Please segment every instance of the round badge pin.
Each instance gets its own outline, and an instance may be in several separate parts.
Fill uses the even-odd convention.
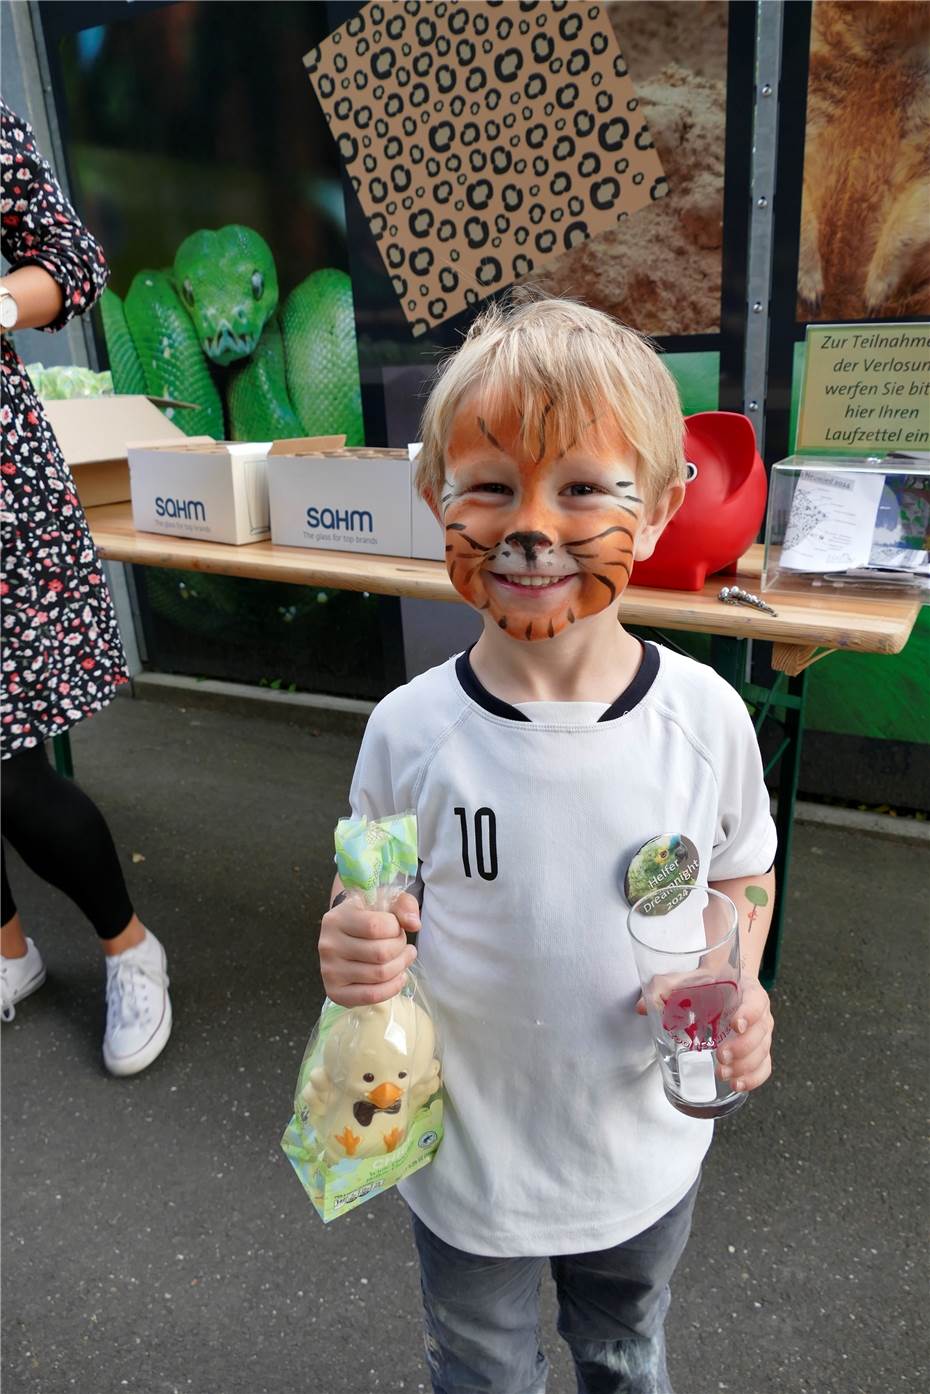
[[[700,856],[694,843],[684,833],[662,833],[650,839],[631,858],[624,880],[624,893],[631,906],[645,897],[650,897],[648,913],[658,915],[668,914],[683,898],[675,894],[676,888],[691,885],[697,881],[700,870]]]

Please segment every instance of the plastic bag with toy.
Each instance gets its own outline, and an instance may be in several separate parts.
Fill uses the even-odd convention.
[[[281,1143],[320,1216],[328,1223],[430,1162],[442,1138],[441,1050],[418,970],[411,968],[399,995],[380,1004],[346,1008],[326,1000],[302,1060],[295,1096],[293,1115]],[[389,911],[396,898],[415,881],[418,868],[415,814],[406,813],[379,819],[341,819],[335,831],[336,865],[347,894],[374,910]]]

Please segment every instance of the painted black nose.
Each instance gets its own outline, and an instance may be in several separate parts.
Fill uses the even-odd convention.
[[[505,542],[523,551],[528,565],[535,560],[536,549],[543,547],[548,547],[552,545],[548,536],[540,532],[513,532],[505,538]]]

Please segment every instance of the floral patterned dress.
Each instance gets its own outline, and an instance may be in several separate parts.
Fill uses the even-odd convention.
[[[2,526],[2,654],[0,682],[0,754],[4,759],[36,745],[104,707],[128,677],[112,601],[69,470],[28,377],[8,335],[0,336],[2,376],[0,403],[0,522]],[[102,251],[78,219],[36,146],[30,126],[0,101],[0,216],[2,253],[12,269],[33,263],[49,271],[64,293],[64,307],[49,329],[54,331],[93,305],[107,283],[108,269]]]

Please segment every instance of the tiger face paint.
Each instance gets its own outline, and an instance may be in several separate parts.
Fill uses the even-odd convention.
[[[456,588],[469,605],[486,614],[510,637],[528,642],[554,637],[567,627],[606,609],[618,599],[629,579],[640,536],[647,532],[648,508],[637,487],[634,451],[619,435],[604,441],[590,428],[559,455],[546,445],[544,418],[535,448],[520,443],[520,419],[515,409],[497,414],[492,422],[481,414],[481,402],[467,398],[455,414],[445,455],[446,477],[436,510],[445,528],[447,570]]]

